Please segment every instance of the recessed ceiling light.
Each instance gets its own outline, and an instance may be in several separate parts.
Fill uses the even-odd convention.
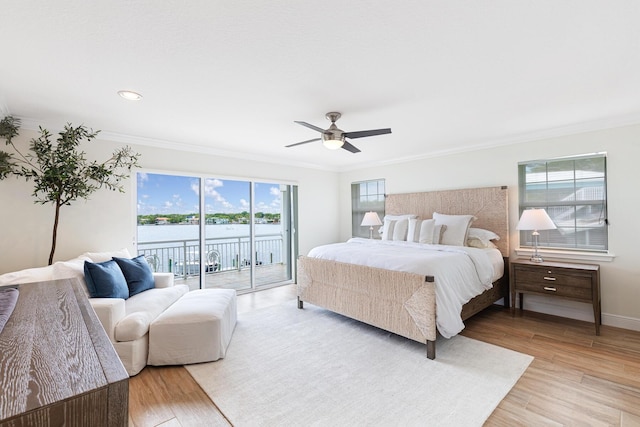
[[[118,94],[125,99],[133,101],[137,101],[142,99],[142,95],[136,92],[127,90],[118,91]]]

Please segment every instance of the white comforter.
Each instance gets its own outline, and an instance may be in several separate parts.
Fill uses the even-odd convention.
[[[496,259],[503,260],[497,249],[481,249],[466,247],[439,245],[429,245],[417,243],[396,241],[385,241],[357,238],[352,238],[346,242],[320,246],[311,250],[307,256],[317,258],[386,269],[434,276],[436,296],[436,322],[438,330],[443,337],[449,338],[459,333],[464,327],[461,317],[462,306],[474,297],[491,288],[493,280],[502,275],[503,266],[494,267]]]

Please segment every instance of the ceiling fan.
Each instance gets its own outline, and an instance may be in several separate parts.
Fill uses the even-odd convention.
[[[345,132],[337,127],[335,123],[342,115],[338,112],[330,112],[326,114],[326,118],[331,121],[330,127],[325,130],[305,122],[301,121],[294,121],[296,123],[314,130],[321,133],[321,138],[316,138],[288,145],[285,147],[291,147],[322,140],[325,147],[331,149],[337,149],[342,148],[353,153],[359,153],[359,149],[346,140],[346,138],[359,138],[392,133],[390,128],[350,132]]]

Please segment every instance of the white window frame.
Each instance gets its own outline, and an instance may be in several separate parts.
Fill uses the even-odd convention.
[[[521,162],[518,164],[519,198],[519,217],[525,209],[534,208],[545,208],[552,219],[560,224],[559,218],[555,219],[555,207],[568,205],[577,207],[596,206],[601,212],[601,218],[604,235],[604,248],[591,248],[581,244],[577,239],[572,246],[549,243],[553,235],[557,242],[559,230],[540,231],[539,252],[550,257],[583,260],[611,261],[614,257],[609,248],[607,209],[608,205],[606,187],[607,183],[607,168],[606,153],[592,153],[590,154]],[[601,190],[593,200],[577,197],[573,200],[553,201],[553,197],[545,196],[545,200],[537,199],[531,202],[527,195],[527,167],[543,167],[545,171],[543,178],[537,181],[538,187],[543,184],[549,191],[550,184],[558,181],[550,178],[548,171],[550,166],[583,159],[602,158],[604,162],[603,168],[604,172],[603,183]],[[520,231],[519,237],[520,245],[515,251],[520,256],[530,255],[533,251],[533,244],[530,231]],[[577,194],[580,190],[580,183],[588,180],[584,173],[582,175],[576,174],[575,163],[574,170],[566,169],[570,178],[561,180],[565,182],[572,182]],[[576,233],[581,230],[576,221],[572,232]],[[572,227],[567,227],[566,220],[561,229],[572,231]],[[536,192],[540,193],[539,187]]]

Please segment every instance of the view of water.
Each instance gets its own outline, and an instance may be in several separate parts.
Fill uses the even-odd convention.
[[[141,243],[154,241],[182,240],[198,239],[199,225],[193,225],[177,224],[175,225],[146,225],[137,227],[138,233],[138,242]],[[213,239],[229,238],[243,236],[248,236],[250,228],[248,224],[216,224],[214,225],[206,225],[206,238]],[[256,236],[279,234],[281,231],[281,224],[255,224]]]
[[[267,264],[282,263],[285,257],[281,224],[255,224],[256,235],[254,251],[252,255],[249,236],[250,226],[246,224],[216,224],[206,226],[206,241],[205,252],[210,263],[220,270],[234,269],[241,265],[246,265],[252,257],[258,264]],[[199,226],[183,224],[173,225],[150,225],[138,226],[138,252],[147,255],[152,255],[158,258],[160,266],[156,271],[174,271],[178,273],[197,274],[199,270],[200,250],[198,239]],[[215,259],[209,259],[210,254],[217,253]]]

